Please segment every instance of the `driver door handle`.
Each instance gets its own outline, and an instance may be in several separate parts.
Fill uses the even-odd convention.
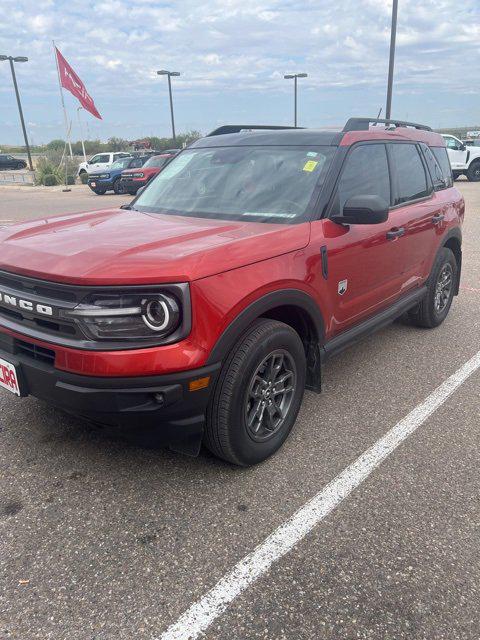
[[[387,232],[386,235],[387,240],[393,240],[404,235],[405,235],[405,229],[404,227],[400,227],[398,228],[394,228]]]
[[[443,214],[437,214],[432,217],[432,222],[433,224],[437,224],[443,221],[445,217],[445,215]]]

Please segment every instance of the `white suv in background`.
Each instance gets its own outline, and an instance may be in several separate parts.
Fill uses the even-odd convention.
[[[467,146],[459,139],[452,135],[442,134],[444,138],[454,177],[456,180],[461,174],[465,175],[469,181],[480,181],[480,146]]]
[[[80,176],[83,173],[90,173],[110,169],[113,163],[120,158],[125,157],[129,157],[131,154],[127,152],[107,152],[94,155],[89,161],[80,163],[77,174]]]

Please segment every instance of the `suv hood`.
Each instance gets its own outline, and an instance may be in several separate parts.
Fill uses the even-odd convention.
[[[311,226],[308,222],[292,225],[219,220],[144,213],[131,210],[113,209],[42,219],[0,228],[0,269],[7,271],[58,282],[92,285],[125,284],[146,284],[181,281],[190,281],[243,266],[302,248],[308,244]]]

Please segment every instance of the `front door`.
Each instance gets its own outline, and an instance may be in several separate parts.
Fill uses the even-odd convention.
[[[462,169],[466,167],[468,150],[467,152],[466,147],[460,140],[453,136],[444,136],[447,149],[450,160],[451,166],[453,170],[458,170]]]
[[[386,222],[374,224],[339,225],[326,218],[312,223],[312,243],[326,244],[328,259],[328,279],[320,285],[328,287],[328,297],[332,302],[333,325],[328,328],[329,335],[333,335],[388,305],[402,293],[405,281],[404,268],[405,239],[404,234],[404,217],[401,212],[395,212]],[[390,176],[385,143],[368,143],[357,145],[351,149],[344,163],[328,215],[341,215],[345,202],[355,195],[375,195],[384,199],[389,206],[391,202]]]

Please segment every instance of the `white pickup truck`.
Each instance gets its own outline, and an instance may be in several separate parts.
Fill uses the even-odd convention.
[[[445,141],[450,162],[455,180],[461,175],[465,175],[469,181],[480,181],[480,146],[467,146],[459,139],[454,136],[446,134],[442,134]]]
[[[131,154],[127,152],[104,152],[95,155],[87,162],[80,163],[77,174],[80,176],[83,173],[90,173],[110,169],[113,163],[120,158],[130,156]]]

